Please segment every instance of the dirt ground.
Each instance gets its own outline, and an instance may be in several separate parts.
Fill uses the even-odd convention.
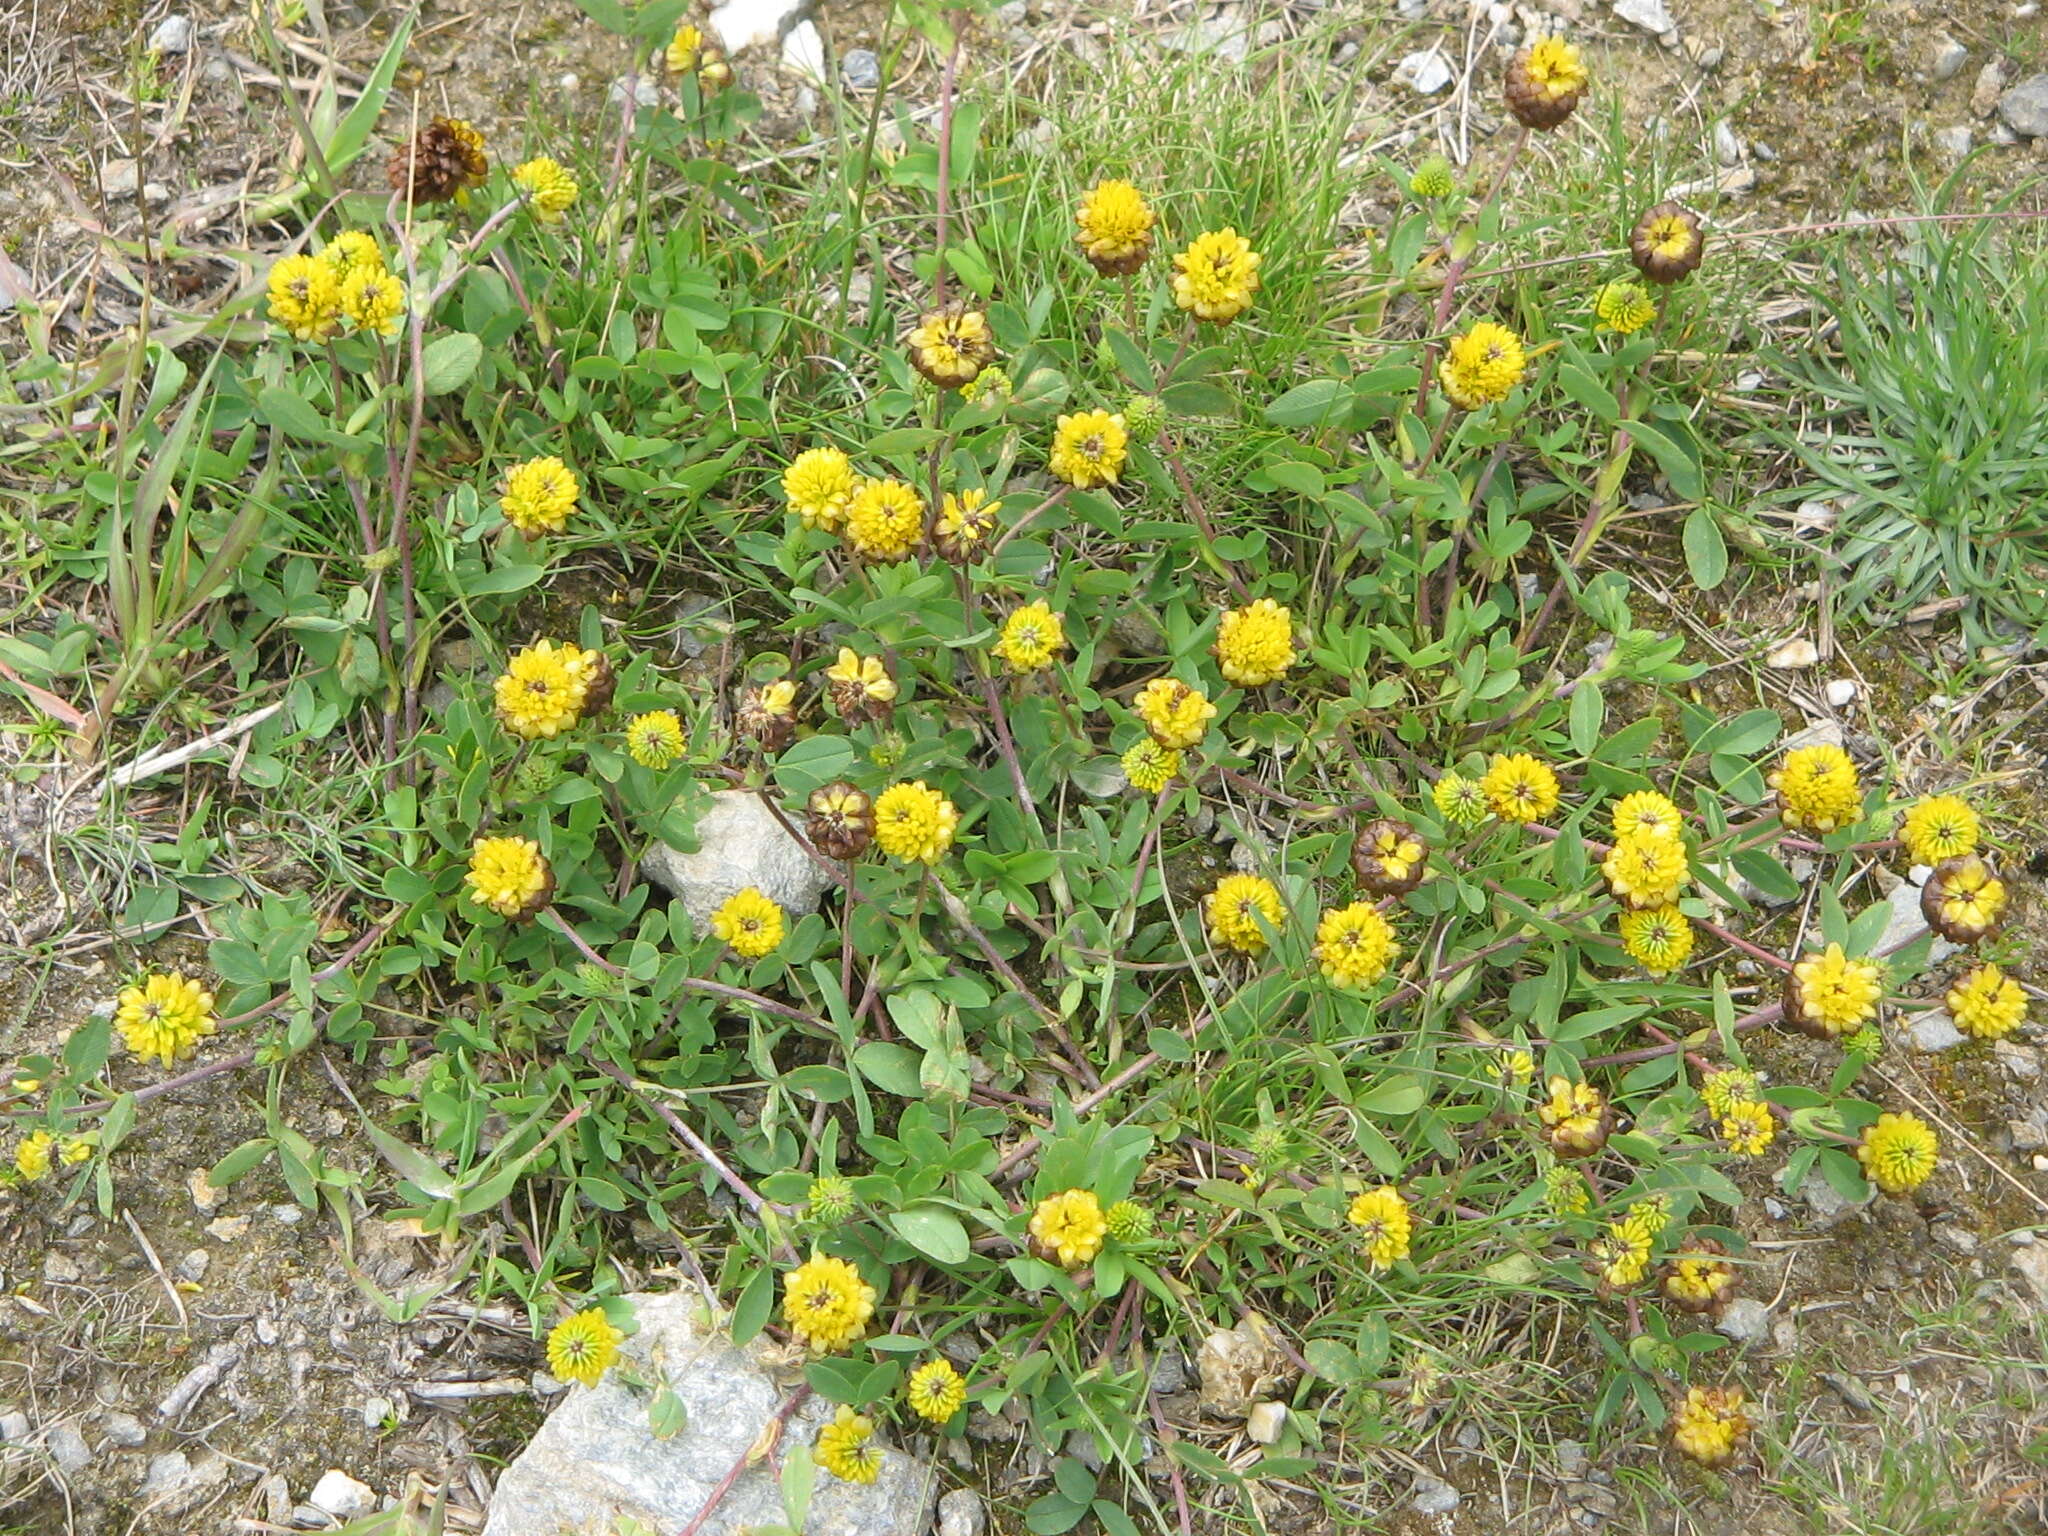
[[[0,1532],[90,1536],[284,1527],[330,1467],[396,1495],[412,1473],[450,1489],[456,1530],[478,1522],[496,1465],[516,1452],[545,1409],[525,1316],[475,1298],[474,1271],[503,1232],[484,1231],[479,1253],[448,1252],[341,1193],[326,1212],[304,1210],[268,1166],[220,1192],[193,1177],[263,1127],[261,1073],[240,1073],[155,1099],[117,1166],[112,1215],[55,1200],[56,1183],[0,1196]],[[1864,1510],[1875,1458],[1927,1450],[1930,1478],[1969,1494],[1988,1529],[2048,1529],[2043,1480],[2048,1303],[2012,1267],[2048,1218],[2048,1058],[2037,1023],[2029,1040],[1926,1057],[1891,1052],[1872,1091],[1919,1105],[1957,1146],[1925,1204],[1828,1214],[1757,1182],[1736,1219],[1761,1259],[1748,1292],[1774,1304],[1751,1374],[1800,1462],[1698,1484],[1678,1510],[1638,1471],[1648,1447],[1529,1446],[1508,1423],[1441,1420],[1418,1456],[1466,1495],[1450,1516],[1396,1511],[1403,1482],[1373,1502],[1389,1531],[1476,1536],[1598,1528],[1776,1534],[1845,1527],[1845,1513]],[[155,233],[191,250],[139,270],[165,305],[207,312],[245,287],[274,231],[246,226],[242,207],[278,181],[291,135],[277,80],[237,6],[193,7],[199,46],[149,69],[140,46],[171,8],[122,0],[0,0],[0,280],[69,296],[64,321],[84,347],[134,314],[134,293],[96,256],[99,234],[138,231],[136,198],[102,190],[130,175]],[[1768,225],[1901,207],[1945,170],[1928,134],[1967,123],[1983,143],[1998,83],[2045,66],[2042,25],[2000,0],[1824,6],[1752,0],[1671,0],[1682,34],[1672,50],[1581,0],[1550,0],[1546,10],[1584,23],[1633,123],[1660,116],[1685,136],[1725,113],[1743,142],[1728,171],[1755,175],[1723,215]],[[563,3],[427,8],[402,90],[513,142],[537,108],[597,132],[624,47]],[[0,1062],[54,1049],[108,995],[111,945],[87,912],[38,948],[23,931],[51,911],[47,796],[14,782],[0,801]],[[2042,669],[2019,669],[1968,704],[1934,705],[1897,654],[1952,642],[1904,631],[1853,642],[1827,673],[1871,680],[1846,728],[1883,735],[1933,772],[1935,740],[2019,721],[1990,766],[2017,857],[2048,842]],[[1456,138],[1457,107],[1418,102],[1390,78],[1401,56],[1440,38],[1461,55],[1488,23],[1461,4],[1437,3],[1421,21],[1391,23],[1380,6],[1331,39],[1371,50],[1360,120],[1373,137],[1422,127]],[[290,1121],[339,1167],[374,1183],[379,1170],[337,1085],[310,1060],[286,1084]],[[823,121],[772,58],[742,57],[741,78],[767,103],[760,153],[803,142]],[[1695,655],[1723,660],[1711,634],[1772,637],[1808,620],[1795,597],[1766,585],[1724,623],[1698,618]],[[360,80],[388,33],[392,11],[341,2],[324,10],[340,81]],[[1974,195],[1989,199],[2042,171],[2048,143],[1990,147],[1972,169]],[[819,19],[838,48],[874,43],[875,10],[826,5]],[[1067,7],[1033,5],[1017,25],[1060,47],[1069,28],[1102,24]],[[290,69],[310,82],[328,48],[312,25],[295,29]],[[1943,30],[1971,50],[1957,75],[1927,78],[1932,42]],[[1789,682],[1762,703],[1814,715],[1813,684]],[[1330,1528],[1283,1498],[1270,1519],[1279,1530]],[[167,795],[137,807],[171,835],[178,803]],[[1155,4],[1143,19],[1176,26],[1198,13]],[[1879,1530],[1932,1530],[1904,1506]],[[2038,894],[2020,920],[2048,940]],[[1294,26],[1320,7],[1259,13]],[[73,885],[70,894],[107,902],[107,886]],[[1018,45],[993,31],[984,55]]]

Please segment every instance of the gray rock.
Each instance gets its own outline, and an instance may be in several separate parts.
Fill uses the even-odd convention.
[[[1998,110],[2001,120],[2014,132],[2026,138],[2048,137],[2048,73],[2040,73],[2023,80],[2005,91],[1998,100]]]
[[[1429,1516],[1448,1514],[1458,1506],[1461,1496],[1455,1487],[1427,1473],[1416,1473],[1411,1490],[1411,1505],[1418,1514]]]
[[[312,1507],[338,1520],[346,1521],[371,1512],[377,1507],[377,1497],[373,1489],[338,1469],[329,1469],[320,1477],[308,1499]]]
[[[610,1530],[622,1515],[660,1530],[679,1530],[695,1519],[711,1492],[744,1457],[799,1377],[772,1378],[757,1349],[741,1349],[699,1323],[702,1304],[693,1295],[630,1295],[639,1329],[621,1348],[634,1370],[648,1380],[664,1380],[685,1406],[685,1429],[664,1442],[651,1433],[645,1391],[624,1384],[618,1371],[609,1372],[595,1387],[572,1390],[498,1481],[483,1536],[555,1536],[566,1530]],[[930,1467],[897,1446],[885,1446],[879,1479],[868,1486],[819,1477],[806,1529],[810,1536],[926,1536],[937,1492]],[[735,1481],[703,1536],[721,1536],[785,1521],[776,1470],[772,1464],[750,1467]],[[784,1441],[812,1442],[834,1408],[814,1395],[789,1419]]]
[[[1400,61],[1394,72],[1394,82],[1407,86],[1419,95],[1430,95],[1442,90],[1452,82],[1453,74],[1452,69],[1439,48],[1434,47],[1409,54]]]
[[[1973,144],[1974,135],[1971,126],[1964,124],[1936,130],[1930,137],[1937,152],[1947,160],[1958,161],[1968,154]]]
[[[1677,24],[1662,0],[1617,0],[1612,9],[1617,18],[1629,22],[1647,32],[1661,36],[1676,29]]]
[[[1979,1248],[1979,1238],[1968,1229],[1953,1223],[1943,1222],[1930,1227],[1930,1234],[1936,1242],[1962,1256],[1967,1257],[1974,1255]]]
[[[1887,954],[1908,943],[1926,931],[1927,926],[1920,909],[1921,884],[1909,878],[1894,888],[1888,899],[1891,910],[1884,930],[1872,952],[1879,955]],[[1936,935],[1930,951],[1930,960],[1937,964],[1956,952],[1956,946]]]
[[[85,1469],[92,1461],[92,1453],[83,1436],[73,1424],[65,1422],[53,1427],[46,1436],[46,1445],[53,1461],[65,1475],[75,1475]]]
[[[1563,1478],[1574,1479],[1582,1477],[1589,1464],[1587,1449],[1582,1442],[1567,1440],[1558,1442],[1554,1448],[1558,1472]]]
[[[151,35],[147,45],[152,51],[164,55],[180,55],[188,52],[192,45],[194,29],[190,18],[180,14],[172,14],[159,23]]]
[[[1928,70],[1934,81],[1946,81],[1959,74],[1969,58],[1969,50],[1965,45],[1944,34],[1937,34],[1930,47]]]
[[[1267,1445],[1276,1444],[1284,1431],[1287,1418],[1286,1404],[1275,1401],[1266,1401],[1255,1405],[1247,1417],[1245,1431],[1247,1437],[1256,1444]]]
[[[1761,1343],[1769,1336],[1769,1310],[1764,1304],[1754,1298],[1738,1297],[1727,1304],[1715,1325],[1717,1331],[1739,1344],[1754,1345]]]
[[[827,79],[823,38],[815,23],[806,19],[791,29],[783,39],[781,53],[782,66],[803,78],[821,83]]]
[[[806,8],[806,0],[728,0],[712,10],[709,17],[709,27],[729,56],[749,47],[772,45],[785,32],[794,18]]]
[[[1990,117],[1997,108],[1999,98],[2007,77],[2005,57],[1995,52],[1979,72],[1973,87],[1971,101],[1972,110],[1981,118]]]
[[[1965,1043],[1965,1038],[1946,1009],[1937,1007],[1917,1014],[1906,1028],[1907,1039],[1913,1050],[1924,1053],[1937,1053]]]
[[[1842,1196],[1826,1178],[1819,1168],[1815,1167],[1808,1172],[1798,1192],[1811,1208],[1816,1225],[1824,1229],[1832,1227],[1861,1207],[1862,1202],[1854,1202]]]
[[[841,63],[841,77],[847,88],[859,91],[867,91],[879,88],[882,79],[878,55],[872,49],[856,48],[847,53]]]
[[[1993,1052],[2006,1075],[2018,1081],[2032,1081],[2038,1079],[2042,1072],[2040,1053],[2037,1049],[2006,1040],[1994,1043]]]
[[[176,1267],[178,1278],[185,1281],[195,1283],[202,1281],[210,1264],[210,1253],[204,1249],[195,1249],[188,1252],[181,1258]]]
[[[983,1536],[988,1525],[983,1501],[975,1491],[963,1488],[950,1491],[938,1500],[938,1536]]]
[[[140,1489],[145,1499],[161,1498],[181,1489],[193,1479],[193,1468],[189,1458],[182,1451],[169,1451],[152,1457]]]
[[[110,1411],[103,1416],[102,1429],[107,1443],[124,1448],[135,1448],[144,1444],[148,1433],[138,1418],[126,1412]]]
[[[1742,140],[1727,122],[1723,121],[1716,124],[1713,131],[1713,142],[1715,155],[1719,164],[1725,167],[1739,166],[1745,158],[1745,147]]]
[[[2037,1308],[2048,1311],[2048,1245],[2036,1243],[2014,1249],[2010,1256],[2010,1264],[2031,1291]]]
[[[1198,18],[1159,35],[1159,45],[1170,50],[1199,56],[1212,54],[1232,62],[1241,62],[1248,54],[1250,38],[1243,20],[1227,15],[1211,18]]]
[[[82,1279],[82,1270],[76,1261],[67,1254],[55,1250],[45,1255],[42,1272],[44,1281],[55,1284],[76,1284]]]
[[[1161,1394],[1171,1394],[1185,1389],[1189,1380],[1189,1363],[1185,1354],[1178,1349],[1168,1347],[1154,1359],[1151,1372],[1150,1391]]]
[[[0,1413],[0,1444],[20,1446],[27,1443],[33,1435],[32,1425],[25,1413],[16,1410]]]
[[[641,860],[641,871],[680,899],[702,932],[719,905],[744,888],[755,887],[794,917],[814,912],[831,879],[751,791],[735,789],[717,792],[694,830],[700,850],[689,854],[659,843]]]
[[[636,107],[653,107],[659,103],[659,91],[654,81],[648,77],[637,75],[632,78],[631,85],[632,96]],[[622,78],[610,82],[607,94],[607,104],[613,111],[623,107],[627,98],[628,84],[626,79]]]
[[[1398,0],[1397,13],[1402,21],[1418,21],[1424,19],[1428,14],[1431,0]]]

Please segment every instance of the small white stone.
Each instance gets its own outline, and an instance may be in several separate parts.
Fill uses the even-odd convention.
[[[1858,694],[1858,686],[1855,681],[1848,679],[1836,679],[1829,682],[1825,687],[1824,695],[1828,704],[1835,708],[1842,708],[1853,702]]]
[[[1957,75],[1967,63],[1969,52],[1967,46],[1944,34],[1936,37],[1932,46],[1929,64],[1930,76],[1937,81],[1945,81]]]
[[[223,1242],[232,1242],[245,1235],[251,1223],[249,1216],[219,1217],[207,1223],[205,1230],[209,1236]]]
[[[1924,1053],[1938,1053],[1963,1044],[1966,1040],[1945,1008],[1937,1008],[1921,1012],[1907,1028],[1907,1036],[1914,1050]]]
[[[659,101],[659,89],[651,78],[635,75],[631,87],[635,107],[654,107]],[[627,81],[623,78],[611,81],[607,94],[607,102],[610,107],[616,109],[624,106],[627,98]]]
[[[786,22],[803,8],[803,0],[730,0],[710,11],[709,24],[727,54],[735,54],[751,46],[773,44],[782,33]]]
[[[204,1249],[194,1249],[185,1254],[176,1267],[176,1272],[180,1280],[196,1283],[203,1279],[210,1264],[210,1253]]]
[[[1820,656],[1817,646],[1812,641],[1802,637],[1793,637],[1782,642],[1771,650],[1767,658],[1767,666],[1779,670],[1794,670],[1810,667],[1818,663]]]
[[[374,1490],[338,1469],[330,1469],[321,1476],[308,1499],[311,1506],[339,1520],[348,1520],[374,1511],[377,1502]]]
[[[1717,161],[1724,167],[1733,167],[1741,164],[1745,157],[1745,147],[1742,140],[1726,121],[1716,123],[1713,132],[1713,143]]]
[[[805,20],[789,32],[783,41],[781,55],[782,65],[803,78],[819,83],[825,80],[825,54],[821,34],[813,21]]]
[[[154,52],[164,55],[179,55],[190,51],[193,39],[193,22],[182,14],[172,14],[159,23],[149,39],[148,46]]]
[[[1272,1400],[1255,1404],[1246,1418],[1246,1436],[1257,1444],[1270,1445],[1277,1443],[1285,1427],[1287,1410],[1284,1404]]]
[[[1677,24],[1662,0],[1617,0],[1612,9],[1617,17],[1653,34],[1661,35],[1676,30]]]
[[[1420,95],[1430,95],[1442,90],[1451,83],[1454,74],[1440,49],[1433,47],[1410,54],[1402,59],[1394,73],[1395,82],[1406,86]]]

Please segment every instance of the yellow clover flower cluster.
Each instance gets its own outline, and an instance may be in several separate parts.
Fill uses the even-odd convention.
[[[937,863],[951,846],[959,824],[959,813],[951,801],[941,792],[921,780],[893,785],[876,798],[873,808],[874,839],[889,856],[904,862]]]
[[[1734,1460],[1737,1448],[1752,1428],[1745,1409],[1745,1394],[1740,1387],[1708,1388],[1693,1386],[1670,1420],[1673,1447],[1696,1463],[1709,1468],[1725,1467]]]
[[[474,842],[465,881],[472,899],[479,905],[513,922],[536,915],[551,897],[554,884],[552,872],[536,841],[514,836],[481,837]]]
[[[297,341],[327,342],[348,331],[388,337],[396,334],[407,307],[405,282],[387,269],[383,252],[374,236],[363,230],[344,231],[317,253],[283,256],[273,264],[265,286],[270,317]]]
[[[1855,820],[1861,808],[1861,788],[1857,768],[1840,746],[1823,744],[1793,749],[1769,780],[1777,795],[1781,816],[1787,827],[1828,833]]]
[[[1122,755],[1121,766],[1127,781],[1132,787],[1148,794],[1159,794],[1180,771],[1182,760],[1181,750],[1165,747],[1149,735],[1142,738]]]
[[[876,1481],[882,1464],[882,1452],[870,1443],[876,1430],[872,1420],[849,1406],[840,1404],[831,1421],[821,1428],[814,1449],[815,1463],[837,1479],[854,1484],[871,1484]]]
[[[1432,789],[1432,801],[1439,814],[1451,825],[1466,828],[1478,826],[1492,811],[1488,793],[1480,781],[1469,779],[1454,771],[1446,771],[1438,777]]]
[[[966,1382],[950,1361],[938,1358],[925,1363],[911,1374],[905,1388],[905,1401],[913,1413],[933,1424],[946,1424],[965,1404],[967,1392]]]
[[[1521,381],[1527,368],[1522,340],[1512,330],[1493,322],[1478,322],[1448,343],[1438,369],[1438,380],[1447,398],[1461,410],[1471,411],[1506,399]]]
[[[1358,1193],[1347,1207],[1347,1221],[1358,1230],[1364,1251],[1374,1272],[1392,1267],[1410,1255],[1413,1226],[1412,1212],[1407,1202],[1394,1185],[1383,1185]]]
[[[1077,242],[1085,259],[1104,276],[1128,275],[1142,266],[1152,251],[1155,214],[1136,186],[1126,181],[1105,178],[1083,195],[1077,210]]]
[[[1281,678],[1297,660],[1291,611],[1268,598],[1261,598],[1243,608],[1223,612],[1214,649],[1221,671],[1226,680],[1244,687],[1257,687]]]
[[[1900,840],[1914,862],[1931,866],[1976,852],[1982,833],[1980,817],[1968,802],[1955,795],[1937,795],[1920,799],[1903,814],[1899,831]]]
[[[745,960],[758,960],[780,946],[785,933],[785,916],[780,906],[755,887],[749,886],[736,893],[721,904],[712,917],[712,932]]]
[[[583,716],[602,657],[573,645],[544,639],[513,654],[504,671],[494,682],[494,699],[497,715],[507,730],[524,740],[551,739],[574,726]]]
[[[1627,954],[1653,976],[1665,975],[1684,967],[1694,948],[1694,931],[1690,922],[1675,904],[1623,912],[1618,919],[1618,928]]]
[[[1203,692],[1172,678],[1157,678],[1146,684],[1133,701],[1133,710],[1162,749],[1186,750],[1199,744],[1218,709]]]
[[[658,710],[635,715],[628,722],[625,734],[628,754],[642,767],[658,771],[671,767],[682,758],[686,750],[686,737],[681,720],[673,710]]]
[[[1385,976],[1400,952],[1391,923],[1373,904],[1361,900],[1324,914],[1317,926],[1314,954],[1323,975],[1338,987],[1353,989],[1372,985]],[[1269,919],[1277,925],[1278,917]]]
[[[1687,850],[1681,838],[1667,829],[1631,830],[1619,836],[1602,863],[1602,872],[1613,895],[1631,909],[1640,910],[1674,907],[1690,874]]]
[[[578,505],[580,486],[576,474],[557,456],[541,456],[521,463],[508,470],[499,503],[506,521],[529,539],[563,531]]]
[[[1062,414],[1057,418],[1053,444],[1048,460],[1048,470],[1057,478],[1078,489],[1091,489],[1118,484],[1128,454],[1129,430],[1123,414],[1097,409],[1073,414]]]
[[[1499,819],[1525,825],[1544,820],[1560,803],[1560,787],[1555,772],[1546,764],[1527,754],[1495,754],[1480,786],[1489,807]]]
[[[1250,307],[1259,286],[1259,268],[1263,259],[1247,239],[1228,227],[1199,235],[1187,249],[1175,255],[1172,285],[1176,305],[1202,321],[1221,324],[1234,320]]]
[[[784,1277],[783,1320],[794,1336],[816,1355],[846,1348],[865,1332],[876,1306],[878,1294],[851,1263],[813,1251],[812,1256]]]
[[[1631,335],[1655,320],[1658,311],[1643,285],[1633,281],[1622,280],[1605,283],[1593,300],[1597,329],[1622,335]]]
[[[193,1050],[199,1040],[213,1034],[217,1026],[213,995],[197,981],[177,972],[147,974],[140,984],[124,988],[117,997],[114,1021],[128,1050],[137,1056],[156,1060],[166,1068]]]
[[[1053,611],[1045,601],[1038,600],[1014,609],[1006,620],[993,651],[1012,672],[1023,674],[1047,669],[1066,647],[1063,615]]]
[[[544,225],[560,224],[576,201],[579,190],[578,184],[569,171],[551,157],[536,157],[517,166],[511,173],[512,182],[524,193],[537,220]]]
[[[1264,952],[1268,942],[1258,919],[1277,930],[1285,918],[1284,902],[1276,886],[1269,880],[1253,874],[1242,873],[1225,876],[1202,902],[1210,940],[1218,946],[1253,956]]]
[[[1905,1197],[1921,1186],[1938,1165],[1939,1141],[1933,1129],[1913,1114],[1885,1112],[1864,1132],[1854,1151],[1871,1183],[1888,1195]]]
[[[1100,1251],[1108,1234],[1108,1221],[1096,1193],[1086,1189],[1072,1189],[1044,1198],[1036,1206],[1027,1226],[1034,1249],[1043,1257],[1071,1271],[1091,1262]]]
[[[1878,960],[1848,956],[1840,944],[1829,944],[1821,953],[1800,959],[1787,974],[1784,1005],[1786,1019],[1793,1027],[1822,1039],[1836,1039],[1851,1033],[1875,1018],[1884,990],[1884,968]]]
[[[615,1362],[626,1335],[611,1323],[601,1308],[592,1307],[576,1313],[556,1325],[547,1336],[546,1349],[550,1373],[562,1381],[594,1387],[608,1368]]]
[[[1982,963],[1957,979],[1946,992],[1944,1002],[1959,1031],[1973,1038],[1995,1041],[2010,1035],[2024,1020],[2028,1006],[2025,991],[2018,982],[1994,963]]]

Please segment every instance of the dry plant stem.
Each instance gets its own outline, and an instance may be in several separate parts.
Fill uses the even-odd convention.
[[[1076,1115],[1086,1115],[1148,1071],[1162,1059],[1158,1053],[1149,1051],[1105,1081],[1097,1089],[1073,1104]],[[1023,1175],[1013,1173],[1037,1151],[1040,1138],[1032,1135],[1021,1142],[1002,1158],[993,1173],[997,1177],[1012,1175],[1012,1182]]]
[[[552,919],[554,926],[569,939],[579,952],[589,961],[607,974],[617,978],[627,974],[624,969],[613,964],[600,955],[585,941],[572,923],[552,904],[543,909],[543,916]]]
[[[1051,509],[1064,499],[1072,488],[1064,486],[1049,495],[1035,507],[1016,521],[991,547],[987,558],[991,561],[1000,554],[1004,547],[1038,517]]]
[[[1178,1437],[1166,1420],[1156,1392],[1148,1391],[1148,1403],[1151,1415],[1162,1446],[1166,1449],[1169,1474],[1175,1500],[1180,1536],[1193,1536],[1193,1523],[1184,1479],[1178,1462],[1172,1455],[1171,1450]]]
[[[924,871],[929,884],[936,889],[941,905],[956,928],[980,949],[984,957],[1010,987],[1028,1002],[1058,1044],[1063,1055],[1091,1090],[1100,1087],[1101,1079],[1069,1033],[1057,1013],[1040,1000],[974,921],[960,898],[940,881],[931,866],[926,865]]]
[[[678,1536],[698,1536],[739,1479],[753,1463],[755,1446],[751,1446],[732,1465],[708,1497],[705,1504],[683,1529]],[[812,1394],[810,1386],[800,1386],[780,1405],[764,1430],[764,1437],[771,1431],[777,1441],[784,1426]]]
[[[694,1154],[712,1170],[757,1217],[766,1211],[782,1217],[792,1216],[789,1208],[767,1201],[721,1158],[718,1153],[642,1083],[610,1062],[598,1060],[594,1064],[604,1073],[641,1098]],[[778,1242],[778,1252],[793,1259],[794,1251],[785,1238]]]
[[[947,242],[949,230],[952,126],[956,99],[957,70],[963,43],[960,27],[961,15],[956,11],[947,11],[943,18],[954,38],[941,73],[935,202],[935,261],[933,281],[934,307],[943,309],[945,303]]]

